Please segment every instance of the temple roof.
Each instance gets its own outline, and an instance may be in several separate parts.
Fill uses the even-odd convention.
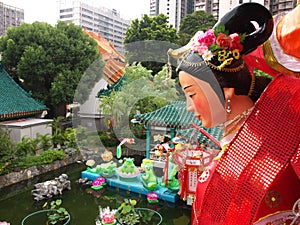
[[[120,90],[121,87],[123,83],[125,75],[123,76],[115,83],[111,85],[107,85],[107,87],[103,89],[102,89],[97,93],[97,97],[100,98],[102,97],[100,96],[109,96],[112,91],[116,91]]]
[[[2,62],[0,62],[0,94],[1,92],[0,99],[0,120],[4,120],[20,118],[24,118],[29,116],[33,116],[41,113],[48,109],[45,105],[32,98],[29,93],[28,93],[17,84],[10,76],[3,67]]]
[[[203,129],[209,134],[219,141],[222,135],[222,130],[220,127],[208,128],[203,128],[201,121],[196,118],[193,113],[186,111],[186,102],[182,101],[176,101],[172,103],[152,112],[143,114],[135,115],[134,118],[135,120],[148,126],[159,126],[163,127],[174,128],[183,136],[189,138],[193,135],[195,130],[191,124],[193,123],[197,125]],[[203,135],[197,131],[196,133],[199,141],[211,142]]]
[[[85,28],[84,32],[87,34],[97,42],[98,46],[98,48],[102,56],[103,61],[105,62],[104,73],[105,80],[109,83],[107,84],[113,84],[117,82],[123,75],[125,71],[125,67],[126,65],[125,61],[125,57],[119,52],[116,50],[113,44],[104,38],[99,35],[101,34],[96,34],[93,32],[87,31]]]

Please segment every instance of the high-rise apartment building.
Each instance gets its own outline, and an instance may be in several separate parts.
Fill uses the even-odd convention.
[[[91,31],[96,33],[100,33],[101,36],[112,43],[119,52],[124,53],[123,43],[127,28],[131,25],[131,20],[121,18],[120,13],[113,9],[108,9],[103,7],[92,5],[91,2],[82,0],[59,0],[59,20],[64,21],[68,23],[73,23],[80,26],[88,31]]]
[[[269,9],[273,16],[274,15],[285,11],[289,11],[293,9],[296,5],[296,0],[194,0],[195,2],[195,6],[194,4],[195,11],[200,10],[210,13],[217,19],[223,16],[230,10],[240,4],[248,2],[255,2],[265,6],[265,7]]]
[[[296,5],[296,0],[194,0],[197,1],[201,1],[208,2],[208,4],[212,1],[214,6],[213,7],[217,8],[216,4],[218,3],[218,16],[216,17],[217,14],[214,10],[210,11],[205,11],[211,13],[217,18],[217,19],[221,17],[230,10],[240,4],[248,2],[255,2],[260,4],[264,6],[268,9],[269,9],[273,16],[279,13],[289,11],[293,9]]]
[[[219,0],[193,0],[194,2],[194,11],[200,11],[198,10],[204,11],[211,14],[217,19],[219,16]]]
[[[9,27],[16,26],[20,26],[21,24],[24,20],[24,9],[22,9],[12,6],[0,2],[0,36],[4,35]]]
[[[296,7],[297,3],[297,1],[295,0],[265,0],[265,6],[269,5],[268,6],[268,7],[272,14],[275,15],[279,13],[287,11],[291,11],[292,9]]]
[[[159,14],[159,0],[150,0],[150,14],[148,15],[152,16],[155,16]]]
[[[155,16],[162,13],[168,16],[168,24],[173,26],[178,30],[180,25],[180,21],[188,14],[192,13],[194,9],[193,7],[194,1],[192,0],[150,0],[150,16]]]

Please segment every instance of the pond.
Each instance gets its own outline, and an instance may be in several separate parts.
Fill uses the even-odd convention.
[[[175,203],[160,200],[158,204],[149,204],[146,199],[146,196],[106,186],[99,191],[94,191],[88,186],[84,186],[75,182],[81,177],[81,173],[86,167],[82,164],[78,164],[76,163],[52,172],[12,186],[10,187],[0,189],[0,221],[5,221],[10,222],[11,225],[21,225],[22,219],[32,212],[42,209],[42,205],[46,202],[44,201],[35,202],[31,194],[34,184],[58,177],[62,173],[68,174],[71,184],[71,190],[64,191],[62,196],[58,196],[63,200],[63,205],[70,212],[71,218],[71,225],[95,225],[95,219],[97,218],[99,204],[103,207],[110,206],[110,208],[117,208],[125,198],[138,200],[137,207],[142,208],[147,208],[158,211],[163,218],[162,225],[186,225],[190,224],[191,207],[186,205],[186,203],[180,200]]]

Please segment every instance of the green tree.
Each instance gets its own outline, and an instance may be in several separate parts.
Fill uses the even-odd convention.
[[[54,117],[60,115],[65,115],[65,105],[73,102],[75,91],[83,75],[89,66],[95,61],[99,61],[97,73],[89,74],[90,78],[85,82],[85,86],[89,88],[93,87],[95,82],[100,78],[103,65],[96,42],[82,31],[80,27],[73,24],[67,24],[64,22],[58,22],[56,26],[52,26],[49,24],[40,22],[36,22],[32,24],[23,23],[21,26],[8,29],[7,34],[0,39],[0,50],[3,55],[3,63],[6,69],[13,78],[27,91],[32,93],[33,97],[45,103],[50,109],[50,114]],[[83,102],[89,97],[87,95],[81,95],[77,101]],[[59,108],[64,109],[61,114],[57,113]]]
[[[212,14],[207,13],[204,11],[196,11],[191,14],[189,14],[183,18],[180,24],[179,33],[178,31],[179,39],[179,44],[182,46],[186,45],[189,41],[195,34],[197,31],[201,31],[201,30],[205,31],[208,29],[213,27],[217,21],[213,16]]]
[[[140,64],[132,64],[131,66],[127,66],[125,71],[123,83],[119,91],[112,91],[109,96],[102,96],[101,99],[100,107],[105,115],[110,115],[117,124],[114,124],[120,127],[126,125],[133,117],[137,112],[142,113],[150,112],[162,107],[170,102],[179,99],[175,85],[175,79],[170,79],[166,80],[166,67],[164,69],[153,77],[150,70],[148,70]]]
[[[170,27],[168,24],[168,18],[165,14],[160,14],[154,17],[150,17],[145,14],[141,20],[137,19],[133,20],[130,27],[126,30],[126,36],[124,40],[126,52],[126,58],[129,64],[131,64],[134,62],[141,62],[143,66],[152,71],[152,75],[157,74],[163,67],[167,60],[167,50],[174,47],[178,40],[177,32],[175,28],[171,25]]]

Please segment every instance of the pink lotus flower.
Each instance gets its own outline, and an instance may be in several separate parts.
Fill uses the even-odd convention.
[[[105,223],[109,223],[107,224],[112,223],[115,221],[115,216],[112,214],[106,214],[108,215],[103,215],[102,217],[102,221]]]
[[[116,209],[112,210],[111,211],[109,207],[105,207],[107,208],[100,209],[100,217],[103,223],[106,224],[113,224],[115,221],[115,214],[117,211]]]
[[[96,180],[92,181],[92,186],[100,186],[104,184],[105,182],[105,178],[101,177],[98,177]]]
[[[154,192],[149,192],[147,195],[147,199],[149,203],[157,203],[158,201],[158,194]]]
[[[0,222],[0,225],[10,225],[10,223],[6,222]]]

